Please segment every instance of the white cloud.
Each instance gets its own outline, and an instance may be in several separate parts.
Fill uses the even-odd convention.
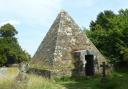
[[[16,26],[20,24],[21,23],[15,20],[6,20],[1,22],[0,23],[0,27],[8,23],[9,23],[16,27]]]

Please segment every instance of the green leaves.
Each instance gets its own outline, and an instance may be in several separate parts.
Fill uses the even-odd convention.
[[[6,63],[7,61],[7,59],[5,55],[0,55],[0,66]]]
[[[18,35],[18,33],[14,27],[10,24],[9,23],[4,25],[0,28],[0,33],[1,37],[12,37],[16,35],[17,33]]]
[[[102,27],[104,30],[108,30],[108,28],[112,28],[111,24],[110,24],[112,20],[115,15],[111,10],[105,10],[105,11],[98,14],[96,21],[92,21],[90,24],[90,29],[93,30],[91,31],[96,30],[97,26],[99,28],[100,26],[100,30]]]
[[[22,49],[17,40],[17,38],[15,38],[15,36],[18,32],[16,30],[13,26],[9,24],[5,24],[4,26],[0,27],[0,37],[1,35],[0,40],[0,65],[4,65],[9,64],[18,63],[24,61],[28,61],[30,58],[29,54],[23,50]]]
[[[92,41],[96,46],[104,55],[110,59],[110,61],[115,63],[118,62],[127,62],[128,64],[128,9],[123,10],[122,8],[117,15],[113,12],[109,10],[99,13],[96,20],[91,22],[90,25],[90,30],[86,31],[87,35]]]

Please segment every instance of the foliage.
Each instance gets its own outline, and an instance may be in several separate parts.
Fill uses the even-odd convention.
[[[125,62],[127,66],[128,62],[128,9],[123,10],[122,8],[120,11],[119,9],[119,13],[115,14],[113,11],[109,10],[107,10],[103,12],[99,13],[96,20],[91,22],[90,25],[90,30],[86,30],[84,31],[88,34],[87,35],[92,41],[101,52],[107,57],[109,58],[112,63],[123,63]]]
[[[29,56],[30,57],[28,53],[23,50],[22,49],[19,44],[16,37],[14,36],[18,33],[15,28],[16,27],[14,27],[10,24],[6,24],[0,27],[0,65],[4,65],[9,64],[18,63],[22,61],[26,61],[29,60]]]
[[[1,26],[0,33],[1,37],[11,37],[15,36],[18,32],[16,30],[12,25],[8,23],[8,24]]]

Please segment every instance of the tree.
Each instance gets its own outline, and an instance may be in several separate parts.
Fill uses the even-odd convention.
[[[95,21],[91,21],[90,26],[90,30],[86,31],[87,35],[92,41],[96,46],[111,62],[115,64],[117,63],[121,64],[122,63],[128,65],[128,9],[122,10],[124,9],[120,9],[118,14],[116,14],[110,10],[105,11],[98,14],[97,19]]]
[[[30,55],[26,52],[23,50],[22,49],[18,42],[16,36],[15,38],[16,33],[17,35],[18,33],[15,28],[15,27],[10,24],[6,24],[0,27],[0,37],[1,35],[0,40],[0,64],[2,65],[6,65],[10,64],[19,63],[23,61],[28,61],[30,59]]]
[[[3,37],[12,37],[16,35],[17,33],[18,35],[18,33],[15,28],[16,27],[14,27],[10,24],[9,23],[4,25],[0,28],[0,36]]]
[[[115,14],[110,10],[105,10],[105,11],[98,14],[96,21],[91,21],[90,25],[90,29],[93,30],[95,30],[95,28],[98,24],[99,25],[106,30],[109,30],[106,28],[112,28],[112,26],[110,25],[113,18],[114,16],[115,18]]]

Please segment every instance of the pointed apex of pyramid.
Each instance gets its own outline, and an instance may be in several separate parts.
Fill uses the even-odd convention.
[[[60,13],[68,13],[63,9],[62,10],[61,8]]]
[[[61,9],[59,15],[62,17],[68,15],[68,12],[63,9]]]

